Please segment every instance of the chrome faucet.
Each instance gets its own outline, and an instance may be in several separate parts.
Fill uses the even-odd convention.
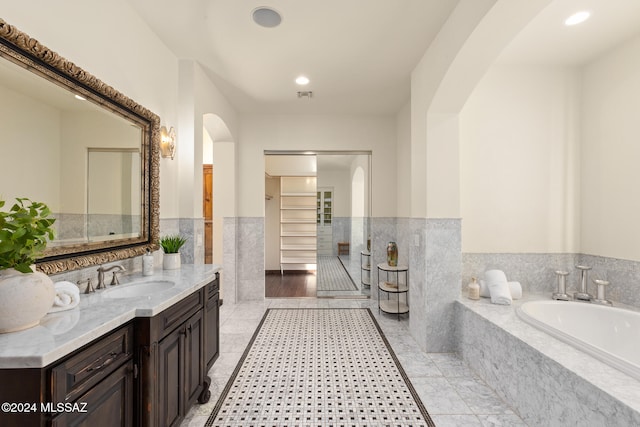
[[[566,278],[570,273],[566,271],[555,271],[557,278],[558,283],[557,286],[557,292],[552,294],[552,298],[555,300],[568,301],[572,299],[566,292]]]
[[[614,304],[610,301],[605,298],[605,288],[610,284],[608,281],[604,280],[597,279],[593,279],[593,281],[597,286],[597,296],[590,301],[593,303],[603,305],[608,305],[610,306]]]
[[[580,270],[580,281],[579,288],[578,292],[574,292],[574,300],[589,301],[593,298],[587,291],[587,279],[588,271],[592,268],[587,266],[581,265],[576,265],[576,268]]]
[[[84,294],[89,294],[95,292],[95,288],[92,286],[91,282],[91,278],[89,278],[85,280],[79,280],[76,282],[78,286],[82,285],[85,281],[87,284]]]
[[[119,284],[116,274],[118,272],[123,272],[127,270],[123,266],[118,264],[119,265],[114,265],[106,269],[102,266],[97,269],[98,273],[98,283],[95,289],[103,289],[106,287],[104,281],[104,273],[112,270],[117,269],[113,274],[113,278],[111,284],[111,285],[115,285]]]

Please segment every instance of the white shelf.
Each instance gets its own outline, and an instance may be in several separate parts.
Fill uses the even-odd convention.
[[[408,266],[404,265],[392,266],[390,266],[386,263],[381,263],[377,265],[379,269],[385,271],[393,272],[397,272],[408,271]]]
[[[314,197],[315,199],[316,193],[314,192],[287,192],[285,193],[281,193],[281,197]]]
[[[379,302],[379,308],[386,313],[393,314],[403,314],[409,312],[409,308],[406,303],[400,302],[396,300],[383,300]]]
[[[281,264],[314,264],[314,266],[317,262],[317,259],[315,257],[311,258],[311,257],[307,258],[297,257],[281,257]]]
[[[378,285],[379,285],[380,290],[390,293],[404,293],[408,291],[408,287],[404,284],[401,284],[397,286],[389,285],[390,282],[384,281],[380,281]]]
[[[313,206],[302,206],[304,205],[298,206],[294,206],[291,205],[287,206],[281,206],[281,210],[311,210],[315,211],[317,207]]]
[[[307,231],[309,232],[303,231],[298,231],[284,232],[285,231],[281,232],[281,237],[316,237],[316,233],[312,231]]]
[[[316,245],[308,245],[300,244],[296,245],[294,244],[291,244],[287,245],[281,245],[281,251],[315,251],[316,249]]]
[[[317,264],[316,208],[316,177],[280,177],[280,201],[280,255],[281,271],[284,271],[285,264],[289,269],[314,268]]]

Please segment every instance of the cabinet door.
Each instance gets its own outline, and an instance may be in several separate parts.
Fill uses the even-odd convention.
[[[206,373],[210,370],[219,354],[219,294],[217,293],[208,299],[205,315],[206,329],[206,335],[205,339],[206,345]]]
[[[186,329],[183,324],[174,331],[164,338],[158,345],[158,383],[159,395],[158,408],[160,425],[165,426],[171,426],[178,425],[184,412],[184,367],[184,338],[186,334]]]
[[[202,391],[202,384],[205,373],[204,370],[204,333],[203,312],[199,311],[186,322],[185,349],[184,358],[185,380],[185,407],[188,408],[195,402]]]
[[[78,404],[77,409],[82,410],[84,405],[85,412],[76,411],[63,413],[53,419],[52,426],[57,427],[69,426],[76,427],[133,427],[133,407],[134,403],[133,392],[134,379],[133,374],[133,361],[130,360],[84,394],[77,399]]]

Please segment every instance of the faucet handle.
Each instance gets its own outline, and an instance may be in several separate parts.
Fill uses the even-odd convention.
[[[611,301],[605,299],[605,288],[611,283],[607,281],[599,279],[593,279],[593,281],[597,286],[597,296],[591,300],[591,302],[602,305],[609,305],[609,306],[613,305]]]
[[[118,271],[114,271],[113,274],[112,279],[110,285],[112,286],[119,285],[120,283],[117,275]]]
[[[87,283],[87,285],[84,292],[85,294],[89,294],[95,292],[95,288],[92,286],[91,282],[91,278],[89,278],[85,280],[79,280],[75,283],[78,285],[80,285],[85,282]]]
[[[570,272],[557,270],[555,273],[557,277],[558,284],[557,285],[557,291],[551,295],[554,300],[568,301],[572,298],[566,293],[566,277]]]

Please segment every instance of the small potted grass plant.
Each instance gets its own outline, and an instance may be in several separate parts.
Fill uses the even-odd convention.
[[[163,258],[163,268],[166,270],[179,269],[181,265],[180,256],[180,248],[185,244],[188,239],[180,234],[175,234],[171,235],[162,236],[159,243],[162,248],[164,253]]]
[[[15,204],[7,211],[0,211],[0,333],[18,331],[38,325],[41,318],[45,316],[53,304],[55,296],[55,288],[51,279],[43,273],[34,271],[32,267],[38,258],[44,254],[47,244],[54,236],[53,224],[56,220],[49,217],[51,213],[49,209],[44,203],[34,202],[26,198],[17,198]],[[0,208],[4,207],[6,201],[0,200]]]

